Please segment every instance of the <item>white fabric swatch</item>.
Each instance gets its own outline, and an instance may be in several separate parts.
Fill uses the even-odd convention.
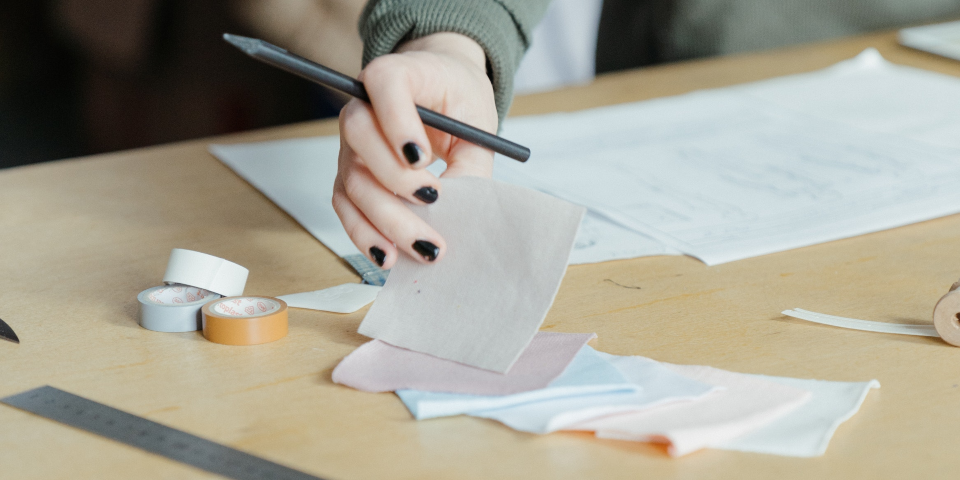
[[[642,357],[619,357],[599,352],[595,353],[615,367],[627,380],[639,388],[635,391],[627,391],[566,397],[524,404],[509,408],[468,412],[469,415],[496,420],[516,430],[543,434],[565,429],[570,426],[583,421],[615,414],[640,411],[674,402],[687,402],[724,389],[684,377],[663,366],[658,362]]]
[[[608,362],[589,346],[584,346],[560,377],[556,379],[546,388],[515,394],[499,396],[488,396],[431,392],[416,390],[397,390],[396,393],[414,416],[419,420],[464,414],[493,409],[497,409],[526,404],[564,397],[577,397],[590,394],[617,392],[635,393],[640,391],[640,387],[628,381],[620,371]]]
[[[316,291],[284,295],[278,297],[286,302],[289,307],[311,309],[339,313],[352,313],[374,301],[382,287],[356,283],[348,283],[325,289]]]
[[[706,447],[723,443],[760,428],[806,403],[811,398],[811,392],[762,380],[753,376],[730,372],[704,366],[673,365],[664,363],[666,367],[686,377],[709,384],[726,387],[723,391],[716,392],[698,401],[671,404],[639,412],[613,415],[586,421],[570,426],[571,430],[594,431],[597,437],[623,440],[648,441],[668,444],[667,452],[672,456],[681,456]]]
[[[829,315],[798,309],[780,312],[784,315],[816,323],[849,329],[885,333],[922,336],[940,337],[933,325],[896,324],[854,319]]]
[[[442,191],[436,204],[422,206],[411,205],[411,209],[441,234],[447,242],[446,257],[434,264],[422,264],[404,255],[400,256],[377,299],[360,325],[359,333],[397,346],[501,373],[507,372],[533,338],[552,304],[566,269],[568,258],[585,209],[539,192],[489,179],[467,177],[442,180]]]
[[[754,375],[757,378],[809,391],[813,394],[811,400],[801,407],[760,429],[722,444],[713,446],[713,448],[798,457],[816,457],[824,454],[834,433],[840,424],[853,416],[859,409],[870,389],[881,387],[877,379],[866,382],[840,382]]]

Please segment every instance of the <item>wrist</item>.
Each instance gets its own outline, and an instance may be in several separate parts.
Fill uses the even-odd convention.
[[[399,53],[417,51],[424,51],[444,55],[457,56],[485,72],[487,68],[487,60],[485,51],[476,41],[464,35],[451,32],[440,32],[405,42],[398,46],[395,52]]]

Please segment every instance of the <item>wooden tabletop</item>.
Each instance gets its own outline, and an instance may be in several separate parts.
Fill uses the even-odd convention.
[[[251,269],[246,293],[273,296],[359,281],[349,268],[272,203],[206,152],[209,142],[239,142],[336,133],[336,123],[326,121],[0,171],[0,317],[14,328],[23,343],[0,342],[0,397],[47,384],[329,479],[392,478],[928,478],[954,474],[960,467],[960,350],[937,339],[849,331],[792,320],[778,313],[793,306],[848,317],[930,325],[933,304],[960,275],[960,215],[868,235],[712,267],[687,257],[655,257],[570,267],[543,330],[598,333],[597,349],[616,354],[636,354],[667,362],[708,365],[739,372],[846,381],[880,380],[882,388],[869,394],[860,412],[839,428],[825,456],[808,460],[707,449],[676,460],[656,445],[596,439],[586,433],[558,433],[542,436],[516,432],[492,421],[462,417],[416,422],[394,395],[362,393],[331,383],[331,371],[342,357],[367,340],[355,332],[367,309],[346,315],[292,309],[289,335],[280,341],[255,347],[231,347],[208,342],[198,333],[156,333],[137,326],[137,292],[160,283],[171,248],[188,248],[227,258]],[[514,115],[577,109],[660,96],[819,69],[875,46],[891,61],[960,76],[960,63],[896,46],[895,35],[887,33],[748,55],[703,60],[604,76],[588,86],[518,98]],[[219,478],[202,471],[5,406],[0,406],[0,478]]]

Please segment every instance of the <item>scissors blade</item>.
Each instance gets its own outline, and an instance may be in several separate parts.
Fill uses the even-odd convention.
[[[11,327],[0,318],[0,337],[10,341],[18,344],[20,343],[19,339]]]

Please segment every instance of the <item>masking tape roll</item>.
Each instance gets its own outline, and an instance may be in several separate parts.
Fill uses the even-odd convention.
[[[209,301],[221,298],[221,295],[203,289],[177,284],[165,286],[151,287],[139,293],[137,297],[140,304],[140,325],[146,329],[162,332],[186,332],[200,330],[201,319],[200,312],[202,306]]]
[[[271,342],[286,336],[288,329],[288,306],[283,300],[267,297],[240,296],[236,297],[227,297],[209,302],[201,307],[203,335],[212,342],[230,345],[253,345]]]
[[[935,307],[933,316],[934,324],[937,332],[943,340],[952,345],[956,346],[960,346],[960,289],[960,281],[954,283],[949,292],[940,299]]]
[[[246,268],[227,260],[199,252],[175,248],[171,253],[163,280],[167,284],[182,284],[204,289],[225,296],[237,296],[242,295],[249,272]]]

